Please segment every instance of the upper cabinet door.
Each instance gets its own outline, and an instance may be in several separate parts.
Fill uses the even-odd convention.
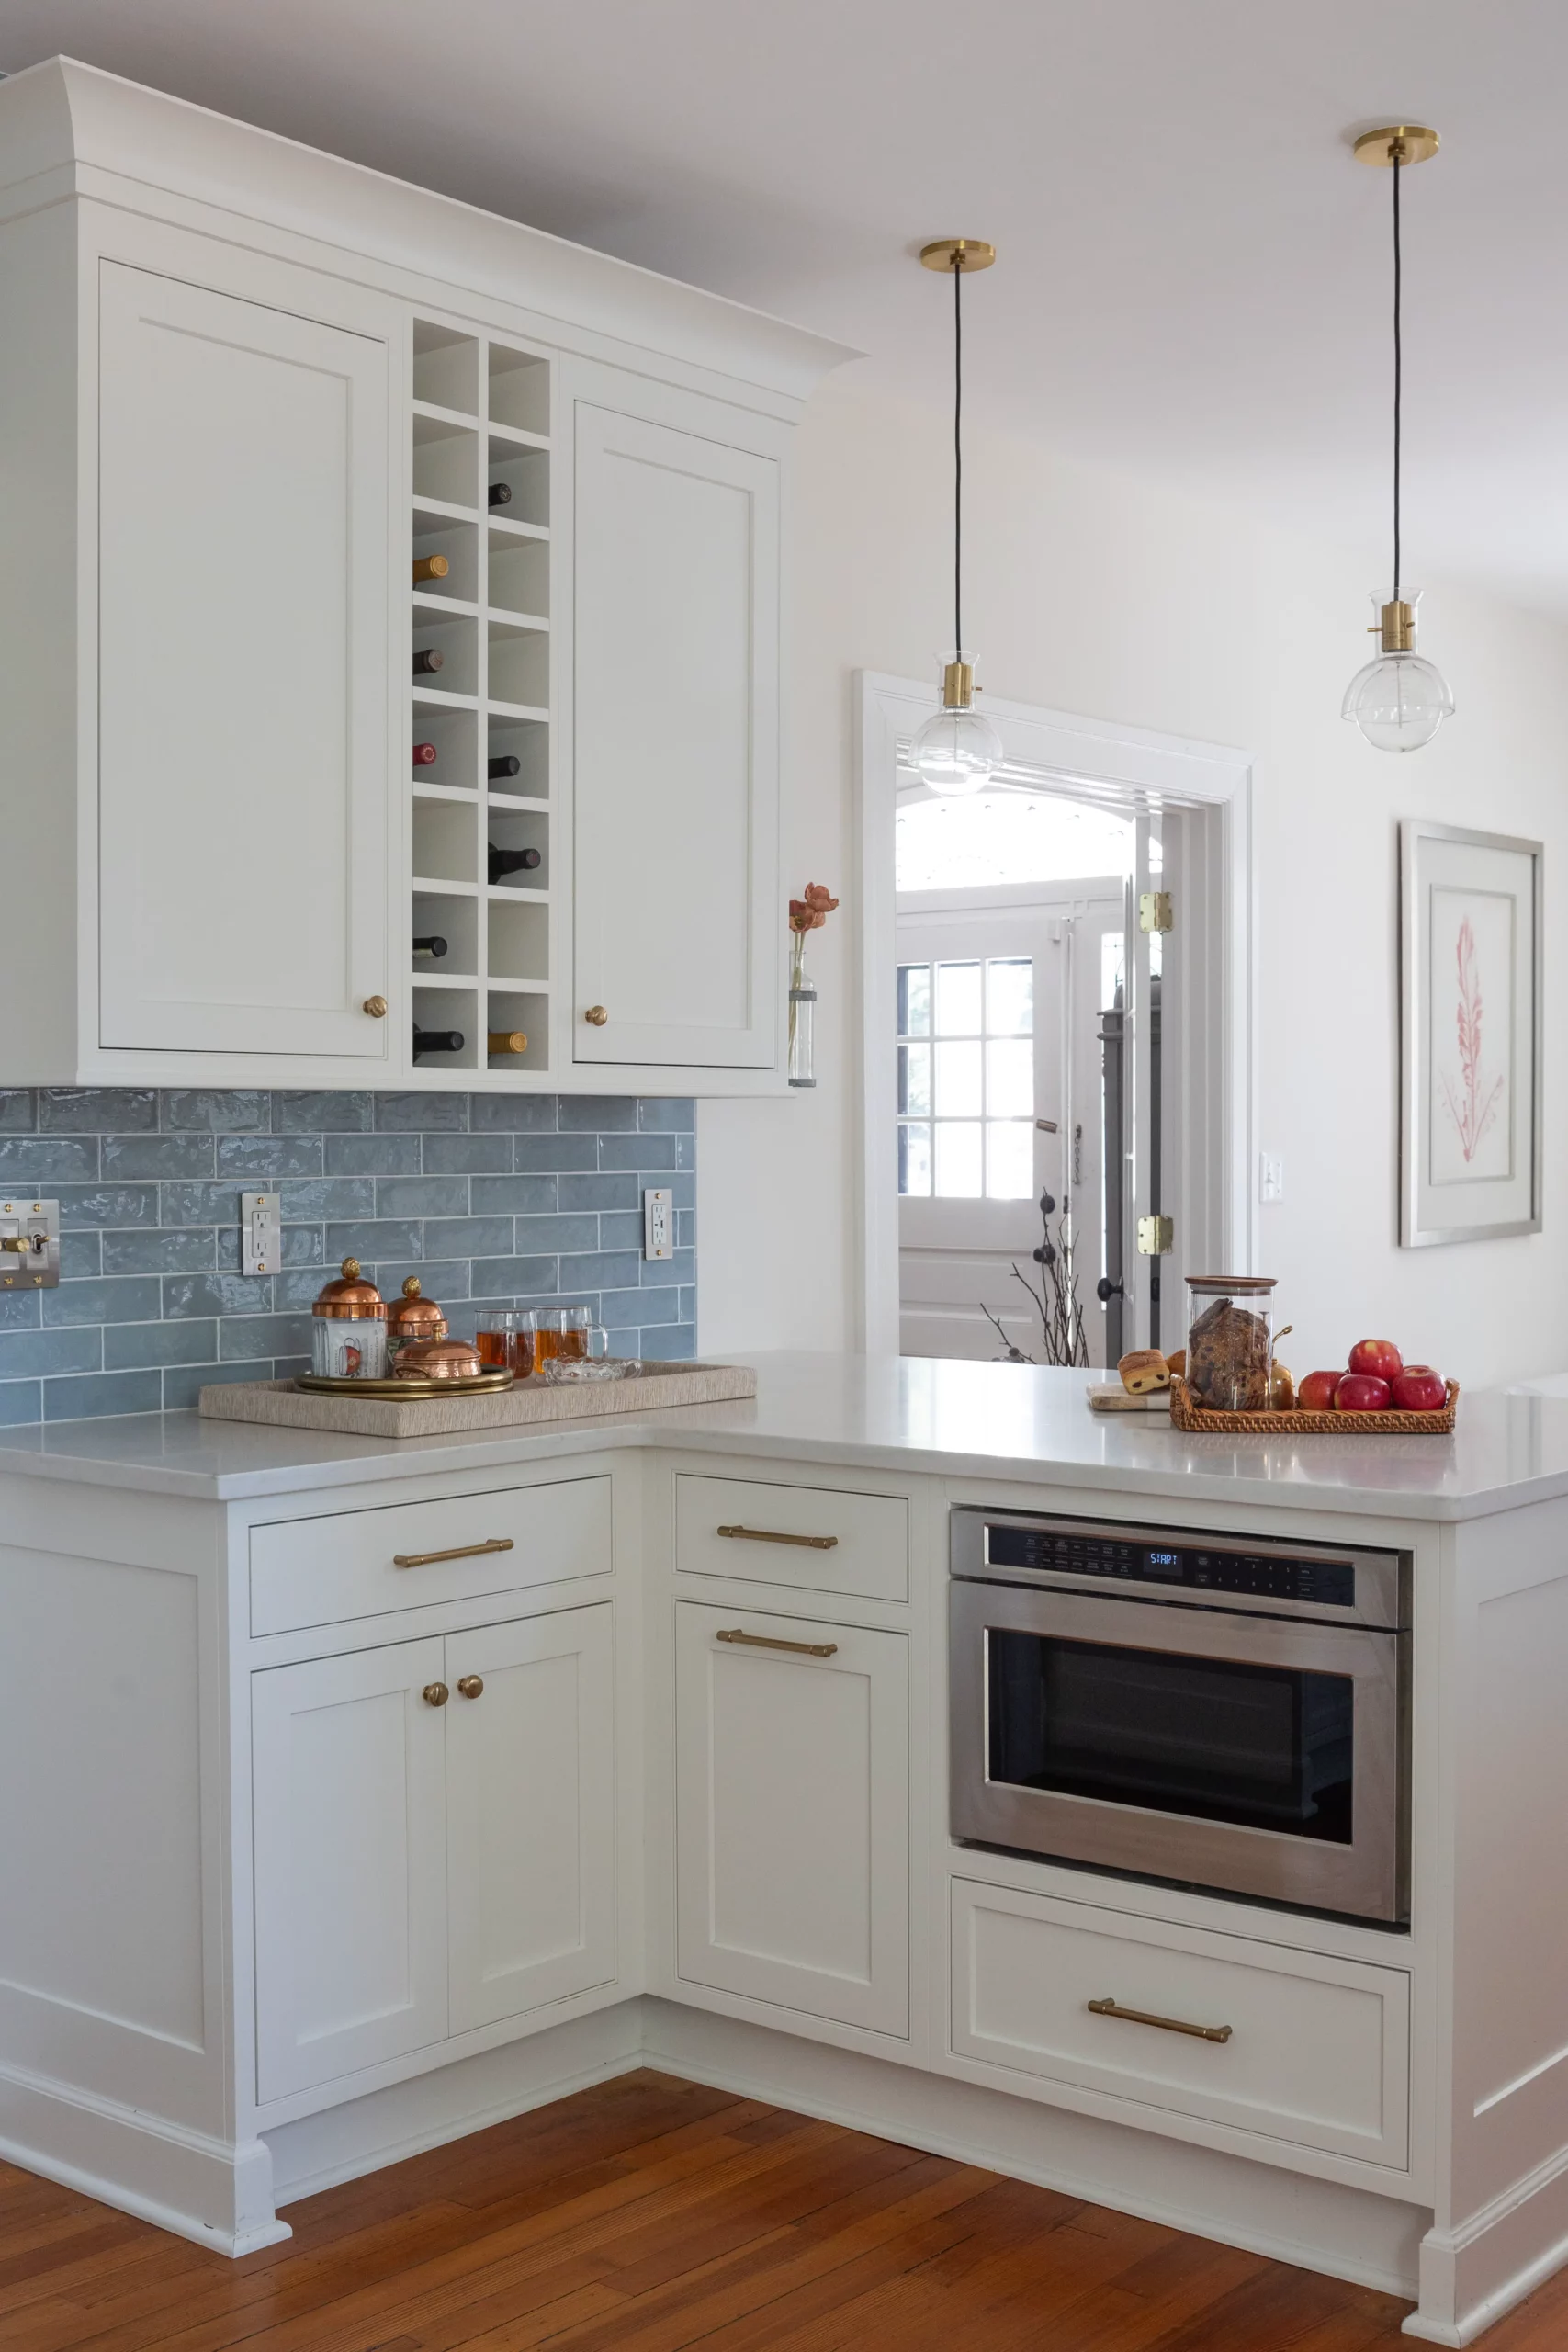
[[[372,336],[106,260],[100,280],[98,628],[99,662],[100,1045],[110,1048],[330,1057],[343,1077],[374,1075],[390,1058],[392,1023],[363,1009],[388,989],[389,345]]]
[[[778,897],[780,456],[767,421],[690,398],[688,426],[579,400],[575,408],[574,692],[575,1001],[570,1012],[575,1060],[585,1063],[758,1069],[775,1062],[779,1027],[784,910]],[[657,388],[641,386],[631,397],[645,407],[658,403]],[[683,396],[669,393],[665,413],[680,416]]]

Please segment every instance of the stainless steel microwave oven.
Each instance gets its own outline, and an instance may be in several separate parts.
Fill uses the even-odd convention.
[[[952,1512],[950,1609],[951,1827],[957,1840],[1394,1926],[1408,1921],[1410,1568],[1404,1555],[962,1507]]]

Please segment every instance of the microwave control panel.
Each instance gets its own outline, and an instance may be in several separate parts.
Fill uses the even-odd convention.
[[[1354,1561],[1204,1547],[1186,1543],[1142,1542],[1093,1532],[1004,1523],[987,1523],[985,1558],[987,1566],[1150,1583],[1190,1589],[1352,1608],[1356,1605],[1356,1572]]]

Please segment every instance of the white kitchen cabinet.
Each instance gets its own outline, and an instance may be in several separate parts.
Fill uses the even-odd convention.
[[[611,1603],[265,1670],[253,1677],[253,1763],[259,2099],[274,2099],[610,1982],[615,1970],[615,1702]]]
[[[611,1605],[605,1603],[451,1636],[445,1646],[451,1699],[446,1712],[450,1934],[450,2028],[456,2034],[608,1983],[615,1974],[615,1727]]]
[[[850,2025],[906,2037],[909,2019],[909,1801],[908,1638],[901,1634],[681,1601],[676,1604],[677,1973],[682,1980]]]
[[[443,1711],[422,1695],[444,1681],[444,1644],[437,1636],[265,1671],[252,1678],[258,2098],[273,2099],[438,2041],[447,2031],[446,1758]]]
[[[756,415],[597,370],[582,372],[574,408],[575,476],[573,771],[576,910],[572,1053],[577,1063],[757,1069],[772,1065],[778,1052],[784,907],[779,893],[779,550],[784,429]]]
[[[0,435],[8,452],[6,526],[28,557],[0,572],[0,667],[8,730],[0,805],[12,888],[0,943],[0,1046],[9,1084],[638,1089],[654,1069],[673,1092],[779,1087],[783,912],[777,859],[780,485],[785,449],[807,390],[842,349],[705,295],[58,59],[0,85]],[[537,855],[491,882],[490,850]],[[449,953],[415,962],[411,940],[434,933]],[[412,1057],[414,1029],[462,1039]]]

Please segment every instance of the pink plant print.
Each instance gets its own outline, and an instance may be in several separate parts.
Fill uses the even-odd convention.
[[[1483,1004],[1476,966],[1475,940],[1468,915],[1461,922],[1457,938],[1456,957],[1458,985],[1457,1032],[1461,1077],[1457,1087],[1446,1069],[1441,1080],[1448,1113],[1454,1125],[1466,1162],[1470,1163],[1495,1117],[1504,1091],[1504,1079],[1499,1075],[1487,1089],[1482,1068],[1482,1027]]]

